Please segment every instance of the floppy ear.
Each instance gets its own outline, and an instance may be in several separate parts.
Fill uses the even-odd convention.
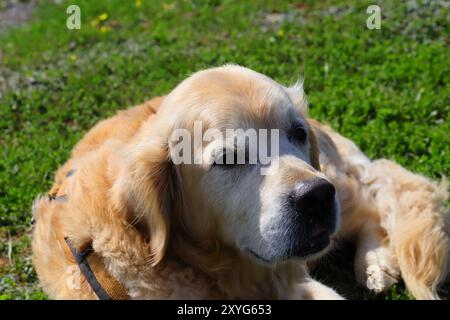
[[[177,173],[174,165],[170,159],[167,142],[162,139],[150,141],[136,145],[129,153],[129,158],[126,165],[122,169],[113,187],[115,207],[124,212],[133,224],[143,222],[148,237],[151,250],[151,263],[154,267],[162,260],[167,250],[170,231],[170,216],[174,214],[182,202],[180,196],[177,181]]]

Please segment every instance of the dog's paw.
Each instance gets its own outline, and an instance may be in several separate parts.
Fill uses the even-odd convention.
[[[388,249],[384,247],[379,247],[359,253],[355,261],[355,273],[357,281],[360,285],[365,286],[369,289],[377,293],[385,291],[394,284],[397,283],[400,278],[400,270],[395,260]]]
[[[366,272],[367,278],[366,285],[368,289],[372,290],[377,293],[383,292],[385,291],[394,284],[398,282],[399,273],[393,268],[388,268],[388,266],[378,265],[379,264],[368,265]]]

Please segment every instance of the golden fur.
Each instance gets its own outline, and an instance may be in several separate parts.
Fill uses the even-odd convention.
[[[68,272],[73,264],[66,256],[58,241],[58,233],[68,236],[78,248],[89,241],[102,258],[109,272],[126,287],[131,298],[255,298],[338,299],[339,295],[309,277],[306,263],[288,261],[269,267],[256,263],[220,237],[224,221],[207,216],[209,210],[185,210],[190,206],[199,206],[200,199],[195,190],[183,187],[197,176],[192,168],[178,168],[171,162],[167,138],[176,121],[190,128],[198,115],[170,108],[191,101],[192,107],[206,96],[220,102],[221,106],[202,118],[209,127],[221,127],[221,114],[239,114],[242,123],[253,126],[257,117],[261,127],[277,126],[273,106],[263,105],[269,98],[254,89],[251,79],[256,76],[237,66],[227,66],[197,75],[197,80],[183,84],[166,98],[156,98],[142,105],[120,112],[115,116],[99,123],[76,145],[69,160],[58,171],[50,194],[67,196],[67,201],[52,201],[45,197],[38,197],[33,204],[33,214],[36,220],[33,241],[34,262],[41,284],[52,299],[96,299],[95,295],[83,278],[79,288],[73,290],[67,286],[74,274]],[[351,240],[356,246],[355,269],[358,282],[376,291],[385,290],[401,276],[412,294],[419,299],[438,298],[436,288],[447,275],[449,246],[449,226],[446,213],[447,186],[445,180],[439,185],[429,179],[410,172],[389,160],[369,161],[353,143],[326,126],[307,118],[310,129],[310,164],[316,171],[320,170],[336,187],[342,214],[341,227],[334,240]],[[297,88],[285,88],[301,115],[307,116],[303,93]],[[319,174],[306,167],[300,172],[284,173],[283,183],[291,185],[302,178]],[[57,231],[52,219],[59,219]],[[66,177],[70,169],[75,173]]]

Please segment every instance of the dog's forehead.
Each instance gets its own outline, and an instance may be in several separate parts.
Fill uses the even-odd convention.
[[[187,107],[183,110],[189,115],[184,119],[202,121],[206,127],[212,127],[221,129],[234,128],[272,128],[285,127],[292,119],[295,113],[291,99],[283,87],[273,80],[265,76],[255,72],[237,70],[219,69],[198,74],[190,78],[181,85],[176,96],[181,97],[179,101]]]

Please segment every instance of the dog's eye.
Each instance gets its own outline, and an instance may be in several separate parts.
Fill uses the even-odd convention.
[[[297,142],[303,143],[305,142],[307,137],[307,133],[304,127],[300,126],[297,126],[293,128],[290,134],[291,139]]]

